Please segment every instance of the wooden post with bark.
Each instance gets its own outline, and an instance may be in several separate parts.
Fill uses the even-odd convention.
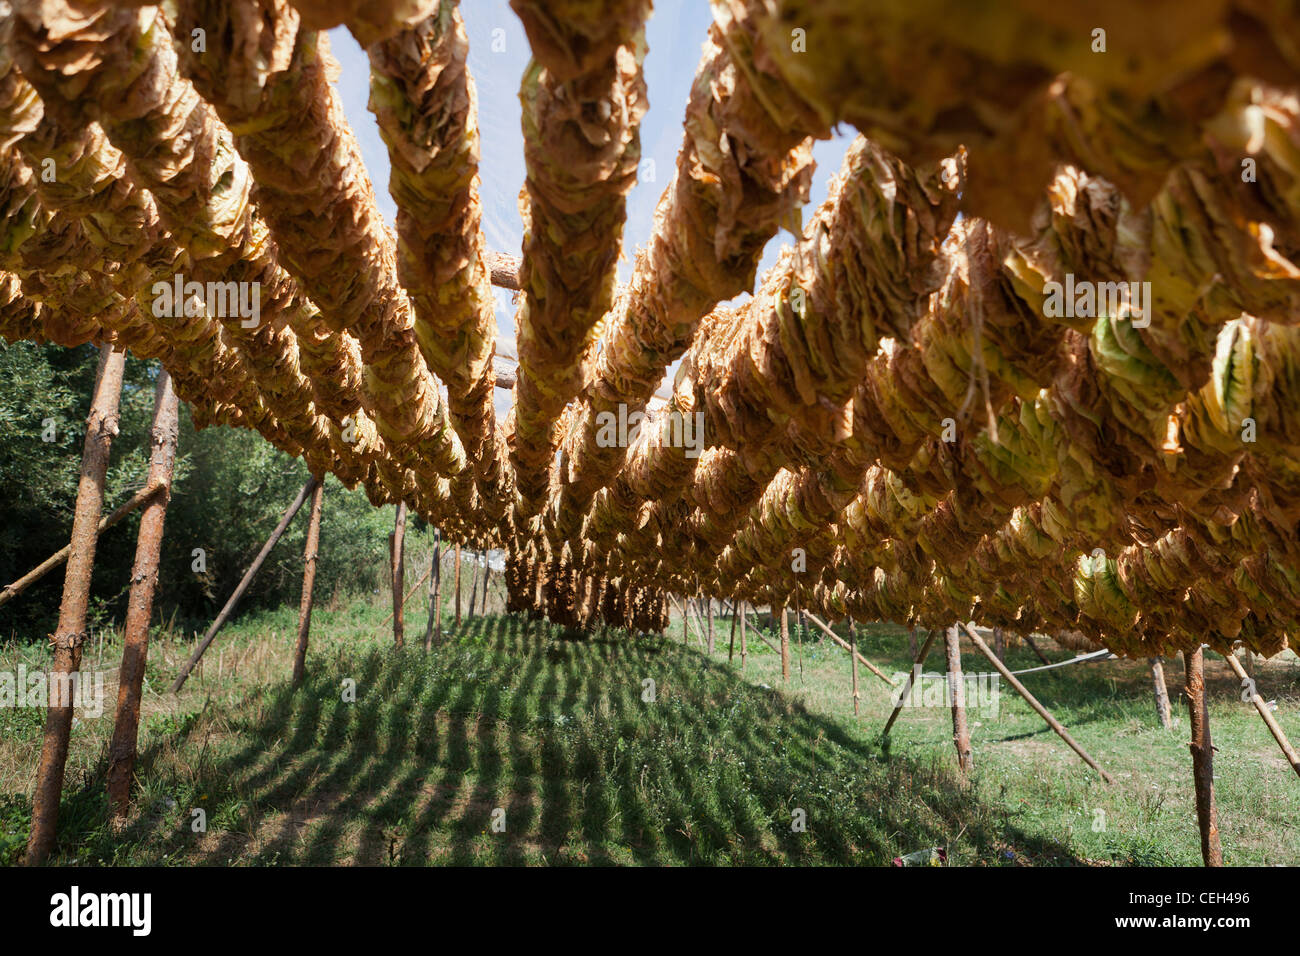
[[[474,561],[471,571],[469,590],[470,590],[469,603],[467,611],[467,618],[472,619],[474,615],[477,601],[478,591],[478,581],[479,565]]]
[[[1158,718],[1163,729],[1168,730],[1172,729],[1172,722],[1171,705],[1164,673],[1162,660],[1159,656],[1147,658],[1153,681],[1155,700]]]
[[[706,598],[707,604],[707,654],[711,657],[714,651],[715,645],[714,620],[714,610],[712,597]]]
[[[139,718],[144,676],[149,646],[149,627],[157,581],[166,510],[169,500],[178,440],[178,400],[168,372],[164,369],[159,371],[155,392],[148,485],[159,485],[160,493],[150,499],[141,516],[124,628],[123,653],[119,669],[118,697],[106,776],[110,807],[114,818],[123,819],[129,811],[130,788],[137,756]]]
[[[1045,721],[1084,762],[1098,772],[1106,783],[1113,784],[1114,780],[1073,738],[1064,727],[1024,686],[995,655],[979,635],[968,625],[962,626],[978,650],[990,661],[1000,674],[1012,687]]]
[[[1005,662],[1005,640],[1004,633],[1001,627],[995,626],[992,630],[993,644],[993,648],[998,660]]]
[[[455,547],[454,556],[454,617],[456,632],[459,633],[462,621],[461,606],[461,546],[458,542]]]
[[[393,611],[392,616],[395,647],[401,649],[404,645],[404,594],[405,586],[404,543],[407,509],[404,501],[398,501],[396,508],[395,519],[390,558]]]
[[[737,616],[733,611],[731,618],[731,622],[728,657],[728,663],[731,664],[734,658],[735,642],[737,626]]]
[[[1253,675],[1249,674],[1234,654],[1228,653],[1225,658],[1241,682],[1242,689],[1248,692],[1250,701],[1255,707],[1294,771],[1300,776],[1300,756],[1292,745],[1289,739],[1273,715],[1269,707],[1256,690]]]
[[[435,643],[441,643],[441,616],[440,612],[441,592],[441,548],[440,529],[434,529],[434,547],[431,562],[430,609],[424,637],[424,648],[428,652]]]
[[[947,660],[947,680],[951,706],[953,729],[953,739],[957,752],[959,769],[964,774],[968,774],[973,768],[973,758],[967,722],[965,703],[965,688],[960,655],[960,645],[957,626],[953,625],[945,630],[945,645]]]
[[[429,578],[432,568],[425,570],[421,575],[406,591],[405,595],[402,600],[403,609],[424,582]],[[383,620],[376,630],[377,633],[387,626],[394,616],[394,612],[390,611]]]
[[[914,679],[920,672],[935,640],[938,632],[931,630],[914,658],[913,666],[902,689],[897,696],[894,708],[882,732],[882,738],[887,739],[894,723],[909,699],[914,683]]]
[[[740,603],[740,609],[739,613],[740,619],[741,666],[741,671],[744,672],[746,667],[747,653],[746,624],[746,603],[742,600]]]
[[[790,678],[790,663],[788,623],[785,606],[781,605],[775,612],[779,620],[781,669],[783,682]]]
[[[318,483],[313,475],[304,485],[294,500],[286,510],[225,605],[170,687],[171,693],[179,693],[189,675],[227,622],[257,573],[274,547]]]
[[[802,608],[801,600],[797,595],[795,608],[796,638],[796,650],[800,673],[801,683],[804,677],[803,658],[803,647],[806,636],[806,624],[804,618],[804,612]]]
[[[690,603],[690,598],[683,598],[683,602],[678,602],[676,596],[670,594],[669,599],[673,607],[676,608],[681,617],[683,626],[683,646],[689,645],[690,629],[689,611]],[[697,642],[700,640],[697,635]]]
[[[44,864],[54,845],[72,723],[76,676],[80,666],[99,522],[112,441],[118,432],[120,398],[126,355],[107,346],[102,347],[87,425],[63,591],[57,627],[53,639],[54,652],[47,683],[49,702],[32,806],[32,822],[24,861],[30,865]]]
[[[308,529],[304,549],[304,569],[297,639],[292,675],[292,686],[296,688],[301,684],[305,671],[305,657],[308,645],[314,595],[314,582],[317,566],[321,520],[323,507],[324,480],[319,478],[313,490]]]
[[[1186,687],[1191,733],[1189,748],[1192,756],[1197,816],[1204,866],[1219,867],[1224,865],[1218,829],[1213,780],[1213,751],[1204,681],[1203,650],[1198,644],[1194,651],[1183,651]]]
[[[860,715],[860,698],[858,681],[856,635],[856,628],[854,623],[851,619],[848,623],[852,686],[852,698],[855,718]]]
[[[1029,634],[1025,634],[1023,637],[1024,642],[1033,652],[1044,665],[1051,664],[1050,660],[1046,657],[1038,647]]]

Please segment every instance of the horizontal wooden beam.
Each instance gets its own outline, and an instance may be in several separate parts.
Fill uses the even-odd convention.
[[[495,384],[497,388],[508,389],[513,389],[516,381],[516,366],[508,360],[496,355],[493,361],[495,376]]]
[[[486,262],[491,274],[491,283],[496,286],[514,291],[520,291],[519,271],[522,258],[506,254],[488,251],[485,256]]]

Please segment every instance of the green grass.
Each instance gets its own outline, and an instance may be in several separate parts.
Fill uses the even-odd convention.
[[[998,808],[1007,822],[1041,838],[1057,841],[1079,860],[1120,865],[1200,865],[1181,659],[1165,659],[1164,667],[1174,715],[1174,729],[1163,731],[1156,717],[1150,673],[1145,661],[1116,660],[1079,664],[1024,676],[1021,680],[1117,782],[1106,786],[1005,682],[1001,683],[997,716],[969,711],[974,759],[973,794]],[[1220,656],[1206,652],[1206,670],[1215,758],[1216,798],[1225,859],[1229,865],[1300,864],[1300,782],[1251,704],[1242,701],[1240,684]],[[892,708],[889,688],[860,666],[861,717],[854,721],[847,652],[810,634],[801,674],[796,650],[787,694],[811,710],[856,729],[856,738],[879,748],[879,734]],[[887,749],[893,756],[955,764],[950,710],[944,707],[905,709],[894,726]],[[1258,692],[1277,703],[1276,718],[1294,743],[1300,743],[1300,662],[1289,652],[1267,663],[1256,660]],[[859,651],[889,675],[909,668],[906,630],[890,625],[869,625],[859,630]],[[748,678],[781,686],[779,657],[760,642],[751,642]],[[971,643],[963,642],[964,672],[993,673],[993,669]],[[1041,665],[1031,650],[1022,646],[1007,651],[1007,664],[1014,670]],[[934,674],[945,668],[941,635],[931,650],[925,672]],[[1077,653],[1039,642],[1053,660],[1066,660]],[[1007,847],[1021,857],[1031,854],[1019,847]]]
[[[221,636],[222,677],[213,658],[177,699],[164,690],[189,644],[160,634],[151,653],[136,812],[123,832],[110,832],[101,782],[116,681],[107,680],[108,714],[75,727],[56,862],[142,864],[885,864],[902,853],[943,845],[957,864],[1191,864],[1199,861],[1183,710],[1174,732],[1157,726],[1144,664],[1114,660],[1027,676],[1029,686],[1116,779],[1107,787],[1005,686],[997,716],[971,712],[976,771],[968,782],[956,774],[949,713],[944,707],[904,710],[887,748],[877,737],[890,708],[889,688],[860,668],[862,717],[853,718],[846,652],[814,637],[796,646],[792,678],[782,692],[778,656],[753,639],[744,674],[726,661],[726,621],[711,660],[673,628],[667,639],[598,631],[586,636],[508,617],[477,617],[427,656],[419,646],[425,617],[408,612],[408,649],[394,652],[383,619],[389,608],[377,600],[316,611],[307,681],[295,694],[286,684],[297,611],[289,608],[240,620]],[[1228,863],[1300,863],[1300,784],[1220,660],[1208,658],[1220,822]],[[41,721],[29,712],[10,711],[0,744],[0,861],[13,862],[24,835]],[[1295,707],[1300,669],[1292,658],[1259,668],[1260,692],[1279,699],[1279,717],[1293,738],[1300,739]],[[906,632],[881,624],[860,632],[861,651],[888,673],[906,668]],[[1170,688],[1177,709],[1182,668],[1169,663]],[[1013,668],[1038,663],[1028,650],[1011,651]],[[193,832],[194,807],[206,814],[207,833]],[[806,832],[791,830],[796,809],[806,812]],[[355,681],[356,702],[343,700],[344,681]],[[655,701],[642,700],[646,679],[655,681]],[[494,811],[504,814],[504,832],[493,831]],[[967,669],[984,670],[968,647]],[[11,647],[2,666],[12,667],[19,650]],[[116,667],[111,643],[101,666]],[[29,668],[43,650],[27,648]]]

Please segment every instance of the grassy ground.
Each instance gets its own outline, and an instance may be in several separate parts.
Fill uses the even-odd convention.
[[[889,688],[860,668],[862,716],[853,718],[846,652],[811,635],[795,649],[793,675],[782,693],[778,656],[752,635],[745,670],[727,662],[727,621],[720,621],[712,660],[675,625],[665,640],[612,632],[581,637],[540,622],[478,616],[428,656],[420,648],[424,614],[408,613],[408,650],[393,652],[385,602],[376,599],[316,610],[307,681],[295,694],[286,685],[296,622],[295,609],[251,616],[232,625],[178,698],[165,690],[190,645],[164,633],[154,640],[145,702],[137,813],[120,835],[109,832],[101,783],[119,647],[111,642],[87,652],[87,668],[105,671],[105,716],[76,722],[62,817],[59,862],[139,864],[421,863],[885,863],[898,854],[943,845],[954,863],[1002,865],[1199,863],[1179,664],[1168,666],[1178,725],[1167,733],[1156,724],[1145,664],[1117,661],[1078,665],[1025,677],[1029,686],[1118,781],[1107,787],[1005,686],[996,710],[971,711],[975,774],[965,783],[956,775],[949,712],[941,706],[905,709],[886,749],[877,736],[890,709]],[[1220,659],[1207,658],[1221,830],[1229,864],[1300,863],[1300,784]],[[43,711],[0,708],[0,862],[13,862],[25,835]],[[1289,655],[1258,668],[1260,693],[1278,699],[1278,717],[1299,741],[1300,665]],[[861,630],[860,649],[888,673],[907,668],[907,635],[882,624]],[[0,670],[42,667],[44,648],[9,646],[0,656]],[[1013,668],[1039,663],[1026,648],[1008,652]],[[987,672],[968,646],[966,668]],[[942,667],[942,646],[931,652],[930,670]],[[195,832],[196,809],[202,809],[207,832]]]

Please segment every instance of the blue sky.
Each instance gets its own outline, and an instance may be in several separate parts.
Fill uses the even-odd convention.
[[[485,235],[489,249],[519,255],[523,229],[517,204],[525,173],[518,87],[531,54],[521,24],[505,0],[476,0],[461,5],[470,41],[469,66],[477,88],[481,142],[480,171]],[[648,23],[645,68],[649,105],[641,129],[642,159],[654,161],[655,180],[638,182],[629,195],[620,278],[626,282],[637,250],[650,236],[655,205],[671,178],[682,140],[682,118],[711,18],[709,6],[699,0],[659,0]],[[347,117],[358,139],[383,213],[391,224],[395,219],[395,206],[388,192],[389,167],[385,148],[368,107],[368,63],[364,53],[345,29],[330,31],[331,48],[343,67],[338,87]],[[815,206],[825,198],[830,176],[837,170],[852,136],[841,135],[817,144],[814,154],[818,163],[810,202]],[[496,290],[502,351],[514,354],[514,308],[509,291]],[[782,232],[767,246],[761,271],[775,261],[779,247],[792,239]]]

